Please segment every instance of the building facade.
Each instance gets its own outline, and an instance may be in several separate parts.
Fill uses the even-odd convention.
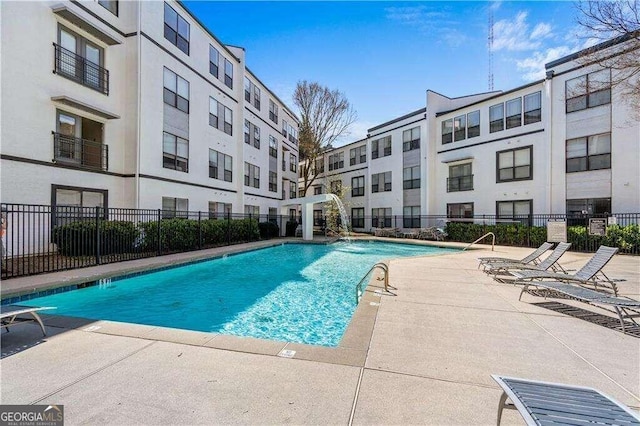
[[[583,61],[584,51],[547,63],[547,78],[504,92],[492,92],[453,98],[428,90],[424,108],[369,129],[367,138],[327,152],[319,162],[326,166],[314,184],[313,193],[334,187],[333,180],[350,187],[343,195],[354,229],[368,231],[377,227],[415,228],[441,225],[448,219],[469,220],[484,215],[507,221],[537,214],[576,214],[637,213],[640,209],[640,127],[637,112],[623,96],[618,85],[610,83],[618,79],[615,71]],[[609,55],[625,43],[625,38],[620,38],[597,46],[589,51]],[[317,218],[325,214],[318,206]]]
[[[222,213],[281,214],[283,201],[296,196],[298,152],[296,115],[247,67],[244,49],[222,43],[180,2],[100,1],[2,2],[2,92],[1,169],[2,203],[49,204],[56,206],[114,207]]]

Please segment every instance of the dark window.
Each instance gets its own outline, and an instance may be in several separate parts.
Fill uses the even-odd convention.
[[[58,44],[54,44],[55,67],[54,72],[59,75],[107,95],[109,94],[109,71],[103,68],[104,60],[104,49],[75,33],[60,25],[58,27]]]
[[[526,223],[530,223],[531,216],[533,212],[532,209],[532,200],[518,200],[514,201],[500,201],[496,203],[496,214],[499,219],[509,219]]]
[[[290,199],[295,199],[297,195],[297,186],[296,182],[290,181],[290,185],[289,183],[290,189]]]
[[[95,220],[96,210],[97,207],[102,208],[106,219],[108,204],[108,191],[105,190],[56,185],[51,185],[52,208],[52,227],[66,224],[72,222],[87,219],[91,219]]]
[[[365,191],[364,176],[360,176],[358,177],[353,177],[352,180],[352,197],[363,196]]]
[[[214,98],[210,97],[209,123],[209,125],[219,130],[221,105]],[[224,113],[223,110],[222,108],[222,113]]]
[[[184,172],[188,172],[189,141],[163,131],[163,167],[166,168]]]
[[[329,156],[329,171],[336,170],[344,167],[344,152],[340,152],[340,153],[333,154]]]
[[[374,174],[371,176],[372,182],[372,193],[382,192],[386,192],[391,191],[392,187],[391,178],[391,171],[382,173]]]
[[[526,95],[524,98],[524,123],[525,125],[541,121],[541,92],[537,92],[532,94]]]
[[[116,16],[118,16],[118,9],[119,7],[118,0],[98,0],[98,3],[106,9]]]
[[[188,218],[188,199],[177,198],[169,197],[162,197],[162,218],[173,218],[177,217],[182,218]]]
[[[418,228],[421,226],[420,221],[420,206],[405,206],[403,209],[403,228]]]
[[[604,69],[566,81],[565,88],[566,112],[568,113],[611,103],[611,75],[609,69]]]
[[[532,146],[521,148],[496,152],[497,160],[497,182],[502,182],[522,180],[529,180],[533,178],[533,169],[532,165],[533,159],[533,151]]]
[[[297,158],[294,154],[290,154],[290,171],[293,172],[297,172],[298,165]]]
[[[449,167],[449,177],[447,180],[447,192],[455,192],[473,190],[473,183],[472,164],[470,163],[455,165]]]
[[[567,140],[566,143],[566,172],[568,173],[611,168],[611,137],[610,133],[597,135]]]
[[[566,201],[566,214],[574,217],[582,215],[606,215],[611,213],[611,198],[595,198],[593,199],[575,199]]]
[[[453,119],[443,120],[441,127],[442,125],[442,144],[452,143],[453,139]]]
[[[209,152],[209,177],[211,178],[232,182],[232,157],[214,150],[210,149]]]
[[[364,208],[352,208],[351,211],[351,226],[354,228],[364,228]]]
[[[372,227],[380,227],[378,228],[387,227],[391,227],[392,221],[392,208],[372,208]]]
[[[229,60],[225,58],[224,60],[225,66],[225,77],[224,82],[227,87],[232,88],[233,88],[233,65]]]
[[[322,194],[322,187],[320,186],[314,186],[314,195],[318,195]]]
[[[317,158],[315,161],[315,169],[314,173],[317,175],[318,174],[324,173],[325,169],[325,164],[324,157],[320,157],[322,158]]]
[[[474,111],[467,114],[467,137],[470,138],[480,136],[480,110]]]
[[[274,158],[277,158],[277,141],[275,137],[271,135],[269,135],[269,155]]]
[[[172,7],[165,3],[164,8],[164,37],[186,54],[189,55],[190,26],[188,22],[173,9]]]
[[[364,163],[366,162],[366,145],[362,145],[362,146],[355,148],[351,149],[350,152],[350,165],[354,165]]]
[[[403,189],[411,189],[420,188],[420,166],[414,166],[412,167],[408,167],[403,169]]]
[[[226,107],[224,107],[224,132],[230,135],[232,135],[233,131],[233,114],[231,109]]]
[[[420,127],[416,127],[411,129],[403,131],[403,152],[410,151],[410,150],[419,149],[420,145]]]
[[[210,75],[211,73],[214,77],[218,78],[219,72],[219,53],[217,49],[210,45],[210,47],[209,51],[210,51],[209,67]]]
[[[392,150],[391,149],[391,136],[387,136],[380,139],[374,140],[372,142],[372,160],[380,157],[387,156],[391,155]],[[382,151],[382,156],[380,152],[380,151]]]
[[[273,100],[269,99],[269,119],[275,123],[276,123],[277,126],[278,120],[278,106]]]
[[[504,104],[501,103],[490,107],[489,111],[490,121],[490,133],[492,133],[504,130]]]
[[[474,214],[474,203],[448,203],[447,206],[447,218],[473,218]]]
[[[506,102],[506,128],[508,129],[521,126],[522,124],[522,99],[520,97]]]
[[[338,180],[330,182],[330,191],[332,194],[339,195],[340,197],[342,190],[342,182],[341,180]]]
[[[260,187],[260,168],[252,164],[245,162],[244,185],[253,187],[258,188]]]
[[[453,121],[454,127],[454,141],[458,141],[466,139],[466,115],[460,115],[462,116],[455,117]]]
[[[271,172],[270,170],[269,175],[269,191],[272,192],[277,192],[277,172]]]
[[[164,68],[164,90],[163,95],[165,103],[174,107],[188,114],[189,112],[189,82],[167,68]]]

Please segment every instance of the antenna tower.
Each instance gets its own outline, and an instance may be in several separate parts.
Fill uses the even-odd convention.
[[[493,62],[493,54],[494,32],[494,23],[493,8],[491,3],[488,8],[488,37],[487,41],[488,53],[489,64],[488,71],[488,90],[493,92],[494,88]]]

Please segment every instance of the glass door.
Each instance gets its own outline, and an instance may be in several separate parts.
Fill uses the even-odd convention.
[[[57,143],[55,155],[56,159],[78,163],[81,161],[81,145],[80,141],[81,129],[80,120],[74,115],[59,111],[58,113],[57,134]]]
[[[101,88],[100,62],[100,49],[96,46],[93,45],[88,42],[85,42],[84,51],[84,56],[86,60],[84,75],[85,82],[90,86],[96,88]]]

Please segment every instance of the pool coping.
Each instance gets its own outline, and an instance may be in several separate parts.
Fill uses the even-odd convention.
[[[91,332],[157,341],[178,343],[224,350],[290,358],[360,367],[364,367],[373,333],[374,327],[382,297],[386,295],[393,298],[392,294],[385,293],[379,274],[373,272],[338,346],[332,347],[270,340],[180,329],[105,320],[95,320],[51,314],[41,314],[45,326],[85,332]],[[293,240],[278,239],[207,250],[207,253],[190,251],[189,256],[181,256],[164,261],[152,262],[127,268],[121,268],[101,274],[93,274],[75,277],[51,283],[46,287],[35,287],[29,290],[23,290],[21,295],[35,294],[43,291],[53,291],[92,281],[96,282],[102,279],[142,274],[154,270],[165,269],[271,247],[286,244],[307,243],[326,244],[332,241],[320,241],[308,242],[297,239]],[[416,242],[376,237],[365,237],[356,239],[408,244],[417,244]],[[417,245],[435,246],[442,248],[462,248],[449,245],[418,243]],[[389,265],[390,282],[393,286],[391,258],[383,261]],[[2,295],[3,301],[15,296],[16,292]]]

